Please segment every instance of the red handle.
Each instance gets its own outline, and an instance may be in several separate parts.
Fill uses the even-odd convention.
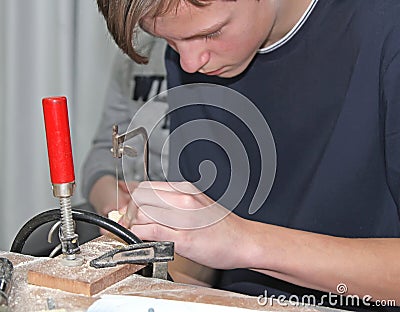
[[[68,114],[67,103],[66,97],[49,97],[42,100],[45,125],[50,170],[51,182],[54,184],[73,183],[75,179],[70,134]]]

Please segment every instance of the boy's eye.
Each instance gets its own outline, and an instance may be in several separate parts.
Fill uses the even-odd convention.
[[[205,35],[204,37],[206,40],[213,39],[217,38],[221,33],[221,31],[219,30],[217,31],[216,31],[212,33]]]

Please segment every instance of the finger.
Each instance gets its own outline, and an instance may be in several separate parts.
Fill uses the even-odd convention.
[[[132,198],[139,210],[143,211],[145,215],[160,224],[177,229],[190,229],[203,227],[214,223],[225,217],[229,212],[213,201],[201,200],[196,196],[184,194],[177,192],[172,192],[152,189],[142,188],[138,187],[132,195]],[[130,224],[138,223],[134,221]],[[205,196],[203,194],[198,196]]]
[[[157,211],[161,211],[165,212],[166,210],[161,208],[145,206],[142,207],[139,207],[134,221],[134,225],[141,225],[154,223],[158,223],[157,219],[152,216],[156,214],[147,213],[149,212],[147,211],[152,211],[152,209],[156,209]]]
[[[178,232],[173,229],[154,223],[151,224],[135,225],[130,228],[131,232],[143,240],[154,241],[176,241],[178,236]]]
[[[133,181],[132,181],[125,183],[125,181],[121,180],[118,181],[118,186],[121,191],[128,193],[133,192],[133,191],[139,184],[139,182]]]
[[[122,208],[127,206],[131,199],[131,197],[129,193],[123,192],[120,191],[118,194],[118,210]]]
[[[123,205],[125,206],[122,206],[118,208],[119,214],[124,215],[126,214],[128,205]]]
[[[129,228],[130,227],[134,224],[147,224],[156,222],[156,220],[148,216],[150,215],[147,214],[143,211],[150,208],[148,206],[144,206],[139,208],[135,203],[134,201],[130,201],[128,205],[125,207],[119,210],[119,213],[123,215],[121,218],[119,223],[124,226]],[[154,209],[154,208],[158,211],[165,211],[165,209],[153,207],[150,207]]]
[[[120,220],[119,223],[125,227],[129,228],[132,224],[134,224],[136,220],[136,216],[138,211],[138,208],[134,201],[130,200],[132,201],[129,201],[126,207],[127,208],[122,208],[120,211],[123,215]]]
[[[167,191],[184,193],[185,194],[196,195],[201,193],[194,185],[186,181],[182,182],[174,182],[152,181],[142,181],[138,186],[138,188],[151,189]]]
[[[134,201],[137,207],[147,206],[151,206],[156,207],[167,209],[194,209],[203,208],[193,195],[183,193],[174,191],[168,191],[150,188],[144,188],[138,187],[131,195],[132,201]]]
[[[146,205],[139,207],[137,218],[133,224],[157,223],[177,230],[202,228],[218,222],[228,215],[229,211],[222,209],[214,208],[214,206],[210,206],[209,209],[165,209],[161,207],[149,206]]]

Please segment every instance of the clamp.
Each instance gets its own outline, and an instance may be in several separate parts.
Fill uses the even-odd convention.
[[[168,274],[168,261],[172,261],[174,258],[174,242],[164,241],[166,242],[145,242],[126,246],[112,250],[90,261],[90,266],[96,268],[101,268],[114,267],[121,264],[140,264],[151,265],[152,271],[151,277],[167,280]]]

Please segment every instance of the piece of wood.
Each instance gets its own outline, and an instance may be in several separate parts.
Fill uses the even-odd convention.
[[[118,223],[118,221],[122,218],[123,214],[120,214],[118,210],[113,210],[108,213],[108,218]]]
[[[113,249],[123,246],[123,244],[108,237],[103,236],[81,245],[81,254],[84,259],[83,265],[75,267],[68,267],[63,265],[61,261],[61,256],[38,263],[30,268],[27,278],[29,284],[51,288],[84,295],[91,296],[120,281],[143,268],[143,265],[131,265],[133,264],[120,265],[110,268],[104,268],[98,269],[90,267],[89,262],[93,259]]]

